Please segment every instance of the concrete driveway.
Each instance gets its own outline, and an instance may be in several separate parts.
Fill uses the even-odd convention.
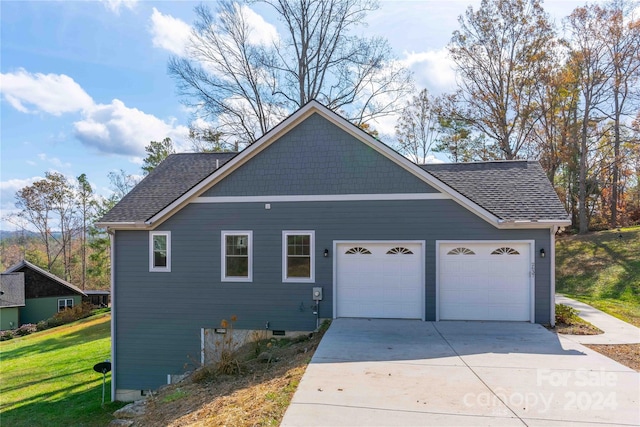
[[[502,425],[515,426],[640,425],[640,374],[579,344],[562,338],[536,324],[497,322],[431,322],[367,319],[336,319],[326,333],[304,375],[282,422],[282,426],[351,426]]]

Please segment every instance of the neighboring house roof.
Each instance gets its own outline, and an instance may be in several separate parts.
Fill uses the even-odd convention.
[[[170,155],[155,168],[100,220],[100,222],[143,222],[164,208],[189,190],[234,157],[238,153],[181,153]]]
[[[444,194],[497,227],[549,227],[553,225],[570,225],[570,220],[559,199],[538,163],[529,161],[447,164],[419,166],[316,101],[311,101],[238,154],[228,152],[226,157],[217,157],[226,153],[189,153],[172,155],[167,158],[98,222],[99,226],[115,228],[152,228],[231,173],[314,113],[318,114]]]
[[[537,161],[495,161],[489,162],[446,164],[433,164],[421,165],[422,168],[444,182],[452,188],[505,221],[558,221],[567,220],[567,213],[550,183],[543,169]]]
[[[110,291],[108,290],[84,290],[85,294],[89,296],[94,295],[110,295]]]
[[[0,276],[0,308],[19,307],[25,306],[25,298],[24,277],[24,273],[2,273]]]
[[[16,272],[26,267],[52,280],[74,292],[84,296],[87,296],[85,292],[70,283],[39,267],[25,260],[22,260],[7,269],[3,274]]]

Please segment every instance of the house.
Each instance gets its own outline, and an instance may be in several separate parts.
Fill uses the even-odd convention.
[[[0,276],[0,330],[14,329],[18,327],[20,318],[19,313],[20,308],[25,306],[24,273],[2,273]]]
[[[109,307],[110,303],[110,290],[86,290],[85,288],[84,293],[88,296],[82,300],[89,303],[95,307]]]
[[[570,225],[567,214],[539,164],[532,161],[492,162],[464,164],[417,165],[313,100],[240,153],[190,153],[170,155],[97,223],[108,229],[112,240],[112,396],[128,401],[169,381],[191,361],[205,360],[206,338],[220,332],[220,321],[236,314],[235,330],[264,331],[277,335],[316,329],[318,318],[350,317],[419,319],[426,321],[453,320],[497,320],[554,323],[554,237],[558,227]]]
[[[23,260],[7,269],[3,274],[12,273],[24,273],[24,306],[19,308],[19,325],[30,323],[34,324],[50,318],[59,311],[81,304],[82,298],[87,296],[83,291],[66,281],[25,260]]]

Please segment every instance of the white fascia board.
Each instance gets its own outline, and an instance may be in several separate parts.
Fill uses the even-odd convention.
[[[555,227],[560,227],[572,225],[570,220],[538,220],[536,221],[500,221],[497,226],[498,229],[547,229]]]
[[[135,229],[148,228],[148,224],[142,221],[137,221],[135,222],[97,222],[93,225],[98,228],[115,229],[119,230],[130,229]]]

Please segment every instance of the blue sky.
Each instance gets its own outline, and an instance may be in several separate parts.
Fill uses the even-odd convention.
[[[133,174],[141,174],[140,166],[146,143],[170,136],[181,149],[189,148],[184,142],[190,115],[176,94],[174,81],[167,75],[167,61],[170,55],[180,53],[194,18],[193,8],[200,2],[115,0],[95,1],[3,1],[0,6],[0,207],[3,217],[14,210],[14,195],[17,190],[44,176],[45,171],[57,171],[73,178],[85,172],[98,194],[109,195],[107,173],[121,169]],[[455,83],[454,73],[449,66],[445,47],[457,25],[457,18],[469,5],[478,6],[479,1],[426,1],[382,1],[380,9],[368,15],[368,27],[361,29],[366,35],[381,35],[388,39],[397,58],[413,71],[418,89],[425,87],[436,93],[451,90]],[[254,7],[254,20],[258,34],[268,35],[278,31],[277,23],[264,7]],[[557,22],[584,2],[569,0],[548,0],[544,7]],[[384,133],[392,133],[394,123],[393,118],[373,125]],[[2,221],[0,229],[15,229],[12,225]]]

